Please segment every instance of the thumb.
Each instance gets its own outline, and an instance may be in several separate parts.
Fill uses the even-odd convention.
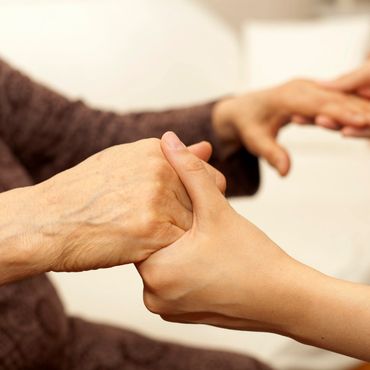
[[[205,141],[203,141],[192,145],[188,147],[188,150],[197,157],[202,160],[208,172],[211,176],[219,189],[224,195],[226,191],[226,180],[223,174],[207,163],[210,159],[212,154],[212,147],[210,143]]]
[[[214,180],[207,170],[203,162],[188,150],[184,144],[180,140],[174,132],[167,132],[162,136],[161,143],[161,147],[164,154],[167,159],[178,175],[185,187],[193,204],[194,212],[200,216],[203,213],[207,212],[215,207],[219,201],[225,200],[221,193],[217,187]]]

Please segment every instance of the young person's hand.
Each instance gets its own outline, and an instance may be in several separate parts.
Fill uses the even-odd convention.
[[[332,81],[326,81],[321,83],[321,86],[331,91],[336,91],[356,95],[365,99],[370,100],[370,61],[368,61],[360,67]],[[366,138],[370,138],[370,124],[363,128],[349,127],[342,124],[333,117],[324,116],[316,116],[316,124],[325,128],[336,130],[341,130],[344,136],[351,137]]]
[[[75,167],[59,174],[41,184],[8,192],[1,195],[1,217],[3,225],[0,235],[1,264],[0,284],[7,280],[47,271],[78,271],[102,268],[142,261],[155,252],[180,238],[192,226],[192,205],[181,181],[162,153],[159,139],[148,139],[129,144],[112,147],[89,158]],[[210,159],[211,148],[207,142],[193,145],[190,150],[204,160]],[[221,191],[225,191],[225,181],[223,175],[205,163],[209,172]]]
[[[145,261],[137,265],[144,282],[144,301],[149,310],[162,316],[165,320],[186,323],[200,323],[234,329],[272,332],[292,337],[304,343],[336,351],[370,361],[370,325],[370,287],[343,282],[326,276],[292,259],[260,230],[234,211],[214,184],[201,161],[191,154],[173,133],[166,133],[162,139],[162,148],[168,160],[179,175],[193,203],[193,227],[173,244],[156,252]]]
[[[355,94],[360,96],[366,99],[370,99],[370,59],[363,64],[363,65],[356,69],[332,81],[323,82],[322,86],[335,90],[343,92]]]
[[[294,80],[280,86],[262,91],[253,92],[240,96],[222,100],[214,107],[213,122],[215,131],[224,144],[225,152],[232,151],[243,145],[252,153],[265,159],[284,176],[289,172],[290,164],[290,158],[287,152],[276,140],[281,128],[298,116],[298,123],[315,122],[316,117],[321,117],[319,121],[326,117],[333,121],[335,129],[338,124],[356,130],[370,124],[370,102],[358,97],[327,89],[314,82],[306,80]],[[328,128],[333,128],[333,122]]]
[[[159,251],[137,266],[145,284],[144,300],[150,310],[160,314],[166,319],[172,321],[200,322],[232,328],[251,330],[277,330],[281,325],[281,315],[287,309],[286,298],[291,295],[289,281],[294,279],[298,265],[260,230],[238,214],[232,209],[223,195],[213,183],[201,161],[191,154],[173,133],[166,133],[162,140],[162,149],[170,163],[174,167],[185,186],[193,204],[193,221],[192,228],[173,244]]]

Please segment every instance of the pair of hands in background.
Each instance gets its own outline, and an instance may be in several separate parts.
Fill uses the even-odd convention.
[[[306,80],[294,80],[279,86],[261,91],[253,92],[237,97],[220,101],[215,108],[214,121],[215,130],[224,143],[226,149],[233,150],[238,146],[243,145],[256,156],[266,159],[284,177],[289,171],[291,163],[288,152],[278,144],[277,139],[280,129],[291,122],[302,124],[315,124],[330,130],[341,131],[344,136],[370,138],[370,60],[360,68],[331,82],[317,82]]]

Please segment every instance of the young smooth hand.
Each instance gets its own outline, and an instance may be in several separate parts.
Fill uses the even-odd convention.
[[[362,98],[339,91],[330,90],[314,82],[306,80],[295,80],[267,90],[252,92],[244,95],[222,100],[215,105],[213,116],[214,128],[224,146],[226,154],[235,150],[244,145],[250,152],[267,160],[284,177],[290,170],[290,157],[286,150],[277,141],[277,137],[281,129],[293,120],[298,123],[302,123],[321,122],[324,117],[333,121],[327,128],[337,128],[337,124],[356,130],[370,124],[370,102]]]
[[[193,204],[193,226],[177,241],[153,254],[145,261],[137,265],[144,282],[144,302],[149,310],[162,316],[165,320],[186,323],[200,323],[234,329],[273,332],[291,337],[304,343],[339,352],[369,361],[370,335],[370,287],[344,282],[326,276],[292,259],[260,230],[233,210],[208,174],[202,162],[189,152],[173,133],[166,133],[161,140],[162,150],[182,181]]]
[[[370,59],[360,67],[340,77],[335,80],[322,83],[322,86],[334,91],[338,91],[353,94],[368,100],[370,100]],[[370,138],[370,124],[363,128],[349,127],[344,127],[338,122],[328,117],[318,119],[318,125],[320,122],[327,123],[335,129],[341,129],[345,136]]]
[[[252,330],[272,330],[280,327],[280,318],[275,315],[278,305],[284,306],[283,299],[287,292],[283,292],[283,286],[296,267],[294,261],[259,229],[238,214],[232,209],[223,195],[214,185],[201,161],[191,154],[173,133],[166,133],[162,140],[162,149],[168,160],[175,169],[186,187],[193,204],[193,221],[192,228],[173,244],[159,251],[137,266],[145,284],[144,301],[149,310],[162,315],[166,320],[186,322],[201,322],[225,327]],[[243,281],[243,292],[239,289]]]

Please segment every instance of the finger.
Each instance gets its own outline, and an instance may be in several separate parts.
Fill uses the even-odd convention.
[[[319,84],[324,87],[331,89],[338,90],[345,92],[351,92],[355,91],[360,88],[370,84],[370,74],[367,68],[359,68],[359,69],[340,77],[333,81],[328,81],[320,82]]]
[[[303,116],[299,115],[296,115],[292,116],[292,122],[303,125],[312,124],[313,122],[313,120],[308,117]]]
[[[199,158],[203,159],[205,167],[216,185],[221,193],[225,194],[227,185],[226,179],[224,175],[219,171],[212,166],[207,163],[206,161],[210,156],[212,149],[211,145],[207,142],[202,142],[188,147],[189,150]],[[177,186],[175,192],[180,203],[186,208],[192,212],[192,204],[187,192],[183,187],[181,182],[181,186]]]
[[[248,145],[248,148],[257,156],[264,158],[272,167],[276,168],[281,176],[286,176],[290,170],[291,164],[290,157],[287,151],[281,146],[277,142],[275,138],[263,132],[255,136],[253,143]],[[246,146],[250,141],[250,138],[244,137],[244,133],[242,131],[241,137]]]
[[[342,130],[342,132],[343,136],[347,137],[362,138],[370,138],[370,127],[368,128],[361,128],[363,129],[358,128],[348,127],[344,127]]]
[[[204,141],[188,146],[189,151],[205,162],[208,162],[211,157],[212,153],[212,147],[210,143],[205,141]]]
[[[343,99],[339,102],[334,102],[334,101],[324,105],[320,111],[320,115],[324,116],[329,117],[333,120],[339,124],[346,125],[361,127],[367,124],[368,121],[367,114],[368,116],[367,107],[352,101]]]
[[[183,205],[177,198],[175,194],[172,198],[168,197],[166,198],[167,200],[166,208],[167,210],[166,214],[169,214],[171,217],[171,222],[182,230],[187,231],[191,228],[193,220],[193,212]]]
[[[206,169],[210,176],[213,178],[214,182],[219,190],[222,194],[225,194],[227,186],[227,182],[225,176],[219,171],[212,166],[205,162],[204,163]]]
[[[366,99],[370,99],[370,87],[363,87],[365,88],[361,88],[357,90],[357,94],[362,97]]]
[[[316,125],[322,127],[326,129],[333,130],[337,131],[338,130],[342,128],[342,125],[339,125],[336,121],[329,117],[321,115],[320,115],[316,117],[315,121]]]
[[[200,216],[216,206],[218,201],[219,202],[225,199],[224,198],[216,186],[213,179],[209,174],[203,162],[191,153],[173,132],[168,132],[163,135],[161,142],[162,150],[167,159],[177,173],[184,185],[188,193],[193,205],[194,212]]]

